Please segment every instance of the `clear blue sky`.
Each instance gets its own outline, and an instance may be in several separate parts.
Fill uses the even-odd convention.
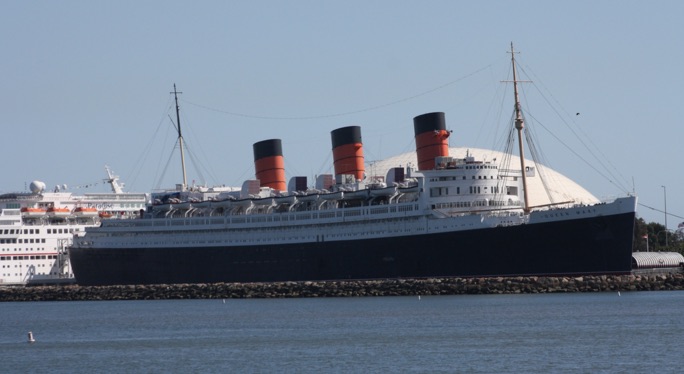
[[[617,196],[634,189],[640,198],[639,214],[648,221],[664,222],[664,194],[667,190],[668,226],[673,229],[684,220],[683,174],[679,168],[684,130],[681,113],[684,85],[684,2],[676,1],[75,1],[3,1],[0,5],[1,56],[0,124],[2,129],[0,192],[24,190],[32,180],[43,180],[47,185],[66,184],[75,189],[101,181],[106,163],[120,174],[129,191],[146,191],[180,182],[180,168],[173,159],[163,176],[174,141],[170,92],[175,82],[180,90],[183,131],[207,184],[239,185],[254,174],[252,143],[271,138],[282,138],[288,177],[331,172],[330,131],[342,126],[361,125],[367,160],[386,158],[413,149],[412,117],[432,111],[444,111],[452,132],[451,146],[494,148],[497,126],[506,126],[513,102],[502,105],[492,98],[510,88],[499,81],[509,79],[509,42],[515,42],[521,67],[535,83],[526,87],[527,110],[544,126],[535,130],[550,167],[578,182],[599,198]],[[546,110],[546,100],[555,104],[558,112]],[[573,131],[584,136],[582,142],[571,136]],[[190,180],[202,179],[191,171]],[[545,93],[535,96],[533,86]]]

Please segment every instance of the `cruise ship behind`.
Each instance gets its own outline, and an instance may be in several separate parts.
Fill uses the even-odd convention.
[[[67,283],[76,282],[67,253],[67,247],[71,242],[74,235],[84,232],[85,228],[99,225],[103,219],[122,219],[140,215],[139,211],[144,209],[149,199],[145,193],[125,193],[117,178],[107,167],[108,178],[104,180],[111,185],[112,192],[76,194],[57,186],[53,191],[46,191],[44,182],[36,181],[30,183],[30,192],[17,192],[0,194],[0,285],[13,285]]]

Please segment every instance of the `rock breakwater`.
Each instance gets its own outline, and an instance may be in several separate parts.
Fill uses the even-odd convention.
[[[264,298],[325,297],[398,296],[433,295],[546,293],[673,290],[684,290],[684,274],[680,273],[666,274],[634,275],[613,276],[609,275],[569,277],[507,277],[461,278],[405,279],[304,282],[244,283],[188,284],[158,285],[102,286],[80,286],[76,285],[58,286],[0,287],[0,301],[57,301],[199,299]]]

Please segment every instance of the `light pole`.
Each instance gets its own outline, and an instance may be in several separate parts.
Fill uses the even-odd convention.
[[[668,241],[667,228],[668,230],[667,221],[667,202],[666,187],[663,185],[661,185],[664,191],[664,207],[665,223],[665,227],[666,231],[665,234],[665,238],[666,248],[668,245]]]

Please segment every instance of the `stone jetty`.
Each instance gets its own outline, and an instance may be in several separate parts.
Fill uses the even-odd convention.
[[[0,287],[0,301],[81,301],[106,300],[208,299],[283,298],[324,297],[401,296],[430,295],[497,294],[564,293],[577,292],[615,292],[669,290],[684,290],[684,274],[680,273],[641,275],[603,275],[568,277],[504,277],[363,280],[344,281],[251,283],[182,284],[164,285],[90,286],[66,285],[50,286]]]

